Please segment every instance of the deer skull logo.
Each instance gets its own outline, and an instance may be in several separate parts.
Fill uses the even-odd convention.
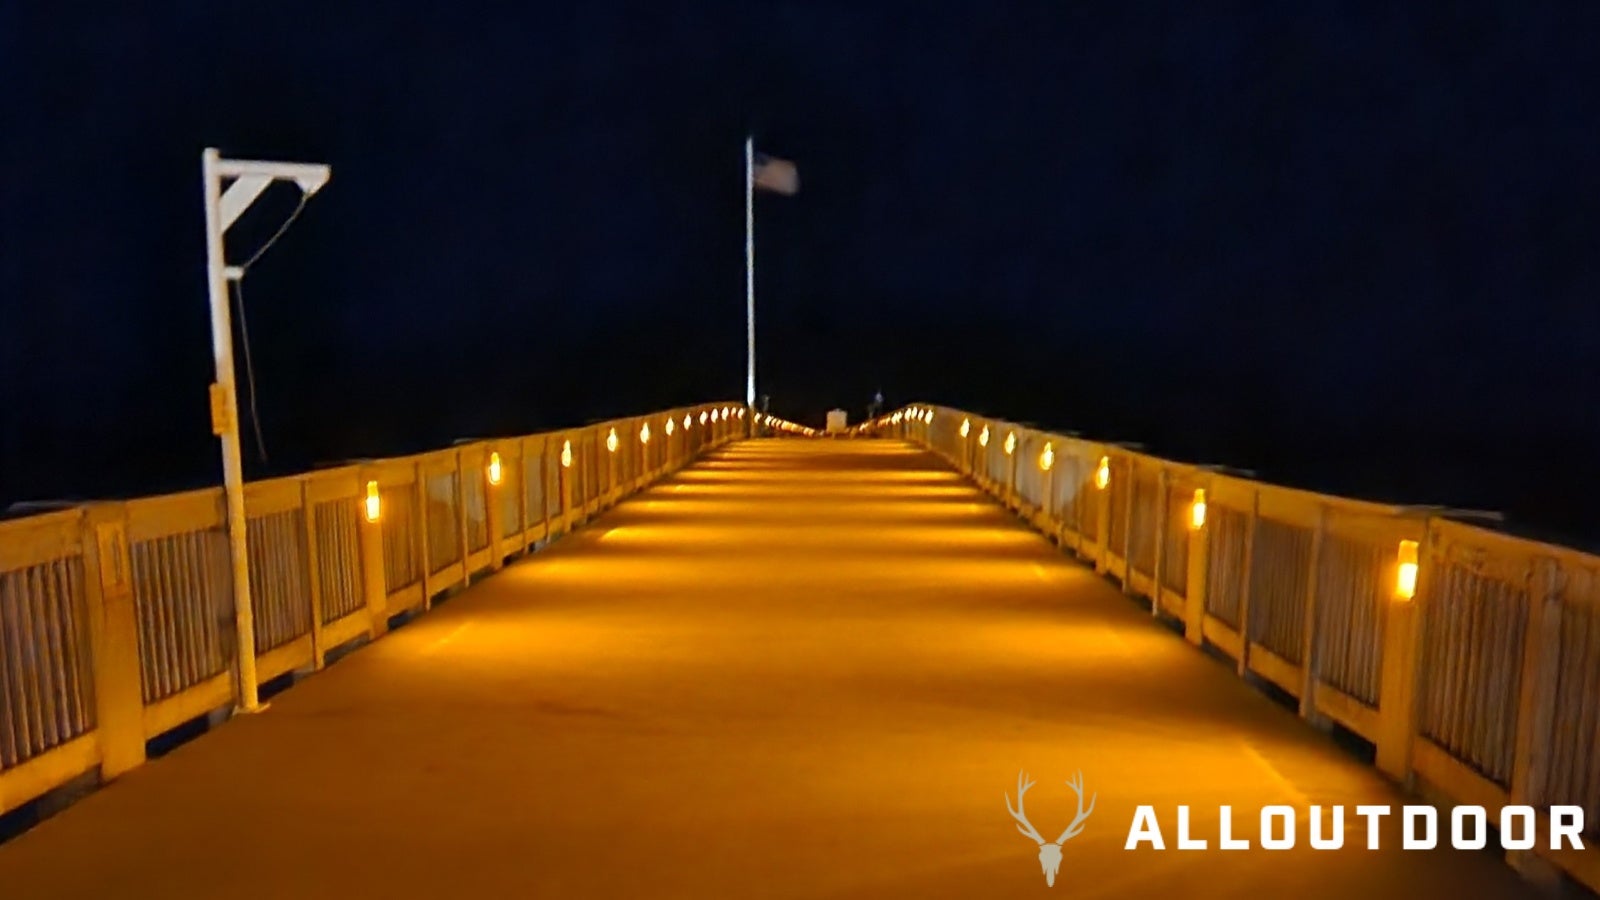
[[[1039,847],[1039,859],[1048,886],[1052,886],[1062,860],[1062,844],[1082,832],[1086,820],[1093,810],[1097,794],[1090,797],[1088,808],[1084,808],[1084,785],[1081,771],[1066,783],[1078,796],[1078,812],[1075,818],[1054,842],[1047,842],[1027,819],[1024,809],[1024,794],[1036,783],[1029,780],[1025,772],[1019,772],[1018,785],[1018,795],[1015,808],[1011,805],[1009,794],[1005,795],[1008,810],[1016,821],[1019,832],[1036,842]]]

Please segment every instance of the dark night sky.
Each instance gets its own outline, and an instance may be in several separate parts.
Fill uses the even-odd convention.
[[[329,161],[335,178],[245,282],[270,467],[246,459],[253,473],[433,447],[457,437],[515,433],[710,397],[739,398],[743,386],[742,134],[800,164],[801,195],[758,200],[761,383],[778,413],[810,421],[835,404],[859,410],[880,384],[892,403],[925,398],[1147,445],[1166,455],[1252,467],[1278,480],[1388,499],[1493,506],[1529,523],[1587,533],[1600,420],[1591,403],[1600,369],[1598,6],[1468,2],[1445,5],[1316,3],[1128,4],[605,3],[444,9],[442,4],[124,4],[97,14],[0,6],[0,73],[5,91],[0,255],[0,500],[117,495],[203,484],[219,477],[204,395],[210,378],[198,158],[208,142],[233,155]],[[236,259],[273,228],[293,196],[270,196],[230,237]]]

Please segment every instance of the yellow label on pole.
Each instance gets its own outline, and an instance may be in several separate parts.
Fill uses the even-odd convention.
[[[220,437],[232,430],[232,424],[226,393],[221,383],[213,382],[209,389],[209,397],[213,434]]]

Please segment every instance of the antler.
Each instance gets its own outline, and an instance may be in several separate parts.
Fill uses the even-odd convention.
[[[1028,780],[1025,772],[1019,771],[1018,788],[1018,798],[1016,804],[1016,808],[1012,808],[1009,794],[1005,794],[1008,811],[1018,823],[1017,828],[1023,835],[1035,840],[1038,844],[1043,845],[1045,841],[1027,819],[1024,810],[1024,802],[1023,797],[1026,791],[1036,783]]]
[[[1084,809],[1083,803],[1084,799],[1083,795],[1084,785],[1082,774],[1080,770],[1073,778],[1065,783],[1077,794],[1079,810],[1077,815],[1056,841],[1058,845],[1078,835],[1085,826],[1085,821],[1093,811],[1097,793],[1090,798],[1088,810]]]

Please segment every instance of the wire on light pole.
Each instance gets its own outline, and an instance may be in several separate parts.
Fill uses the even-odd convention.
[[[268,461],[257,405],[257,391],[242,286],[243,277],[248,271],[277,241],[283,235],[305,208],[309,196],[302,192],[297,206],[267,241],[239,268],[237,277],[232,279],[233,288],[243,347],[251,419],[258,452],[263,463]]]
[[[302,191],[297,206],[262,247],[257,250],[240,268],[242,272],[248,270],[267,250],[271,248],[293,223],[305,208],[309,196]]]
[[[258,453],[263,463],[268,461],[257,405],[257,394],[248,327],[243,298],[242,278],[232,281],[242,341],[248,394],[248,404]]]

